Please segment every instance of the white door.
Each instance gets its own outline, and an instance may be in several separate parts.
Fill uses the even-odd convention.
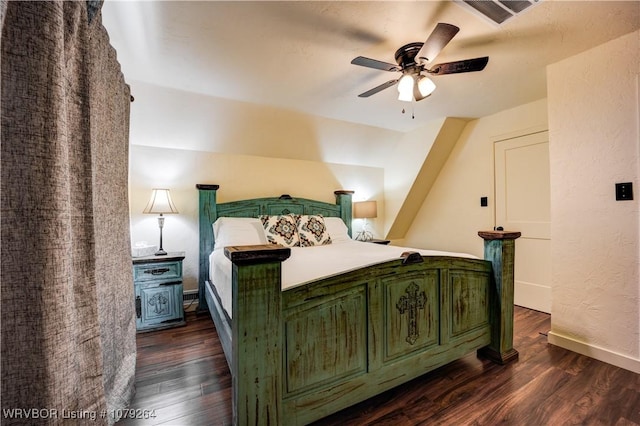
[[[495,224],[509,231],[519,231],[523,234],[516,242],[515,275],[515,304],[548,313],[551,309],[550,200],[550,182],[548,132],[544,131],[499,141],[494,143],[495,169]]]

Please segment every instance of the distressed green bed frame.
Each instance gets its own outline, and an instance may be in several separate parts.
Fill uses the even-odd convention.
[[[439,256],[423,257],[415,254],[281,291],[281,263],[289,257],[291,249],[278,246],[225,247],[225,254],[233,262],[233,317],[230,323],[208,283],[209,257],[214,245],[212,224],[219,216],[256,217],[262,214],[319,214],[342,217],[351,232],[351,191],[336,191],[336,204],[289,197],[263,198],[216,204],[217,185],[198,185],[200,207],[200,254],[199,311],[211,313],[233,377],[233,418],[235,424],[307,424],[392,388],[477,350],[480,355],[502,364],[517,359],[518,353],[513,347],[513,272],[515,240],[521,233],[497,231],[478,232],[485,241],[485,260]]]

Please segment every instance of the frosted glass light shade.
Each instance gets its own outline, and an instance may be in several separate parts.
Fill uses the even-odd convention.
[[[399,100],[409,102],[413,100],[413,96],[414,80],[411,75],[405,74],[400,79],[398,83]]]
[[[418,85],[418,89],[420,93],[423,97],[425,97],[429,95],[434,91],[436,87],[432,80],[426,77],[424,77],[419,80]]]

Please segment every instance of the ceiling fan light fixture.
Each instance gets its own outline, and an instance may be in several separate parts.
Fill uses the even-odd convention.
[[[398,99],[402,101],[411,102],[413,99],[413,91],[415,82],[413,76],[408,74],[404,74],[399,80],[398,85],[398,89],[399,95]]]
[[[438,75],[455,74],[482,71],[488,63],[489,57],[481,57],[436,64],[427,69],[426,62],[431,62],[459,31],[459,27],[455,25],[439,22],[424,43],[416,42],[409,43],[402,46],[395,52],[395,58],[397,65],[360,56],[353,59],[352,64],[385,71],[403,73],[399,78],[390,80],[358,95],[360,97],[366,98],[392,86],[396,85],[399,93],[398,99],[405,102],[420,101],[431,95],[436,87],[432,81],[421,73],[425,71],[429,76]],[[540,0],[495,0],[506,2],[516,10],[524,5],[516,5],[511,2],[542,1]],[[474,0],[479,1],[494,1],[492,0]]]
[[[430,95],[435,89],[436,87],[432,80],[427,77],[423,76],[422,75],[419,79],[417,87],[422,97],[426,97]]]

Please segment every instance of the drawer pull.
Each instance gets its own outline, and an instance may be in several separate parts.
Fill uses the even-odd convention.
[[[146,270],[144,272],[145,274],[160,275],[164,274],[165,272],[169,272],[170,270],[170,268],[156,268],[158,269],[154,269]]]
[[[137,296],[135,301],[135,305],[136,313],[137,318],[141,318],[141,300],[140,296]]]
[[[171,286],[175,285],[180,284],[183,282],[181,281],[171,281],[173,282],[168,282],[159,284],[159,286]]]

